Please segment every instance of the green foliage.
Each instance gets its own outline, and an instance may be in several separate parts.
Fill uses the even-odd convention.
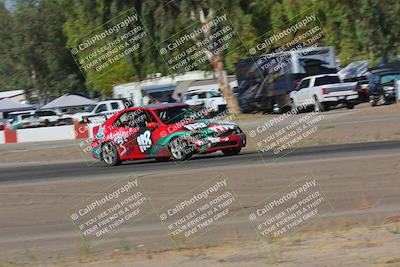
[[[254,46],[262,34],[278,32],[301,14],[309,15],[316,14],[327,34],[323,44],[335,46],[337,53],[343,64],[360,59],[368,59],[374,64],[384,58],[390,60],[399,55],[400,2],[396,0],[222,0],[95,0],[15,0],[14,10],[8,11],[0,1],[0,90],[23,89],[31,96],[37,96],[43,102],[66,92],[88,93],[92,95],[111,96],[113,84],[144,79],[150,73],[160,72],[164,74],[173,73],[163,60],[157,49],[161,43],[191,25],[200,25],[198,10],[226,12],[238,37],[222,58],[229,73],[234,73],[234,65],[239,58],[248,57],[247,48]],[[68,49],[75,47],[95,31],[107,28],[108,22],[123,12],[133,8],[138,12],[146,31],[151,38],[146,38],[140,43],[145,53],[136,52],[114,65],[104,73],[87,72],[82,74]],[[209,65],[203,69],[211,69]]]
[[[66,38],[62,31],[63,24],[65,23],[65,17],[62,8],[55,2],[50,0],[34,1],[24,1],[20,0],[16,2],[16,9],[12,12],[7,12],[2,8],[0,35],[6,36],[1,42],[4,46],[1,51],[2,57],[6,59],[0,63],[0,69],[5,70],[0,73],[0,81],[5,84],[5,89],[24,89],[29,96],[38,98],[41,103],[66,92],[80,92],[83,88],[83,79],[68,52],[65,48]]]

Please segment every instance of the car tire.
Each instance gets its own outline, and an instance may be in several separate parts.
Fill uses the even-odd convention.
[[[371,96],[370,99],[370,104],[372,107],[377,106],[378,100],[374,97]]]
[[[347,103],[347,109],[354,109],[354,105],[355,107],[354,103]]]
[[[379,101],[381,104],[382,105],[387,105],[388,103],[388,101],[386,97],[384,96],[386,95],[381,95],[379,99]]]
[[[168,144],[168,148],[170,152],[172,158],[176,161],[183,161],[189,159],[192,155],[192,153],[189,153],[190,148],[189,144],[185,141],[178,137],[174,137]]]
[[[239,154],[241,151],[241,147],[236,148],[226,149],[222,150],[223,154],[227,156],[231,156]]]
[[[297,110],[297,107],[293,98],[290,98],[290,104],[291,110],[294,114],[298,114],[299,112],[299,110]]]
[[[314,106],[314,111],[319,112],[329,111],[330,108],[328,104],[327,103],[323,103],[319,102],[318,98],[315,95],[314,98],[315,99]]]
[[[100,154],[102,162],[107,166],[115,166],[120,165],[122,161],[120,160],[117,147],[113,144],[111,142],[107,142],[102,145]]]

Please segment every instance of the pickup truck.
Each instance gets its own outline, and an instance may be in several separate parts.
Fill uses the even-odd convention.
[[[132,101],[124,99],[113,99],[115,100],[110,100],[98,102],[96,106],[89,112],[82,112],[71,115],[73,119],[77,120],[79,122],[87,122],[91,117],[95,117],[99,115],[104,115],[108,117],[113,115],[117,113],[119,111],[133,106],[133,105]]]
[[[345,83],[341,81],[338,75],[334,74],[324,74],[322,75],[318,75],[306,77],[301,80],[295,90],[290,93],[290,103],[292,110],[298,110],[301,108],[306,108],[310,106],[314,107],[314,111],[328,111],[332,105],[345,104],[348,109],[352,109],[358,100],[358,82],[353,82]]]

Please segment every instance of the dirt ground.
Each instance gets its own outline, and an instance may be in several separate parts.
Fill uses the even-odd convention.
[[[226,267],[231,266],[235,267],[246,266],[252,267],[267,266],[287,267],[298,266],[346,266],[350,267],[365,266],[378,266],[393,267],[400,266],[400,258],[398,253],[400,244],[399,224],[391,224],[366,228],[356,228],[344,227],[334,232],[308,232],[295,234],[290,238],[277,243],[250,242],[243,244],[225,244],[213,247],[204,247],[193,249],[184,249],[173,251],[167,250],[153,253],[125,251],[116,249],[113,254],[106,258],[101,255],[87,255],[74,262],[55,262],[51,264],[41,266],[77,266],[88,267],[93,266],[126,267],[134,266],[153,267],[185,266],[200,267],[206,266],[219,267]]]
[[[269,162],[247,162],[227,161],[219,166],[205,166],[190,169],[138,172],[132,164],[132,174],[138,177],[152,200],[153,211],[139,223],[127,226],[113,237],[96,246],[85,244],[71,222],[67,211],[73,206],[97,193],[104,192],[106,187],[123,177],[117,173],[112,176],[101,173],[65,178],[0,183],[0,267],[27,266],[96,266],[103,267],[131,266],[150,267],[190,266],[194,267],[263,266],[380,266],[391,267],[400,266],[400,179],[400,152],[396,150],[369,153],[355,152],[349,156],[321,158],[317,156],[303,160],[284,160]],[[173,201],[183,192],[187,192],[219,173],[229,178],[230,184],[240,201],[234,208],[237,213],[197,242],[183,247],[173,246],[160,222],[158,213],[166,202]],[[248,217],[248,210],[257,206],[264,198],[287,188],[288,184],[304,176],[311,176],[315,178],[331,204],[331,210],[322,214],[304,227],[275,241],[260,239]],[[371,108],[363,104],[352,110],[334,110],[327,113],[319,131],[304,142],[300,146],[391,140],[400,140],[400,105],[394,105]],[[43,166],[57,162],[81,160],[76,144],[66,142],[61,144],[21,144],[1,146],[0,162],[6,166],[14,163],[15,168],[23,168],[25,164]],[[244,131],[250,131],[274,115],[247,115],[237,119]],[[250,141],[249,150],[254,150],[255,144]]]
[[[158,217],[156,211],[138,224],[127,226],[114,237],[94,246],[85,246],[68,216],[67,212],[71,207],[97,193],[102,192],[119,177],[93,176],[35,182],[12,183],[0,185],[1,218],[0,229],[0,266],[170,266],[376,266],[399,266],[400,229],[399,180],[400,165],[398,152],[393,151],[386,154],[375,154],[336,158],[299,161],[287,161],[275,162],[267,165],[258,163],[239,165],[235,164],[181,171],[168,171],[158,174],[136,174],[149,195],[156,210],[185,192],[192,189],[217,173],[223,173],[228,179],[240,201],[237,214],[208,234],[205,239],[179,249],[172,246]],[[324,213],[303,228],[274,242],[261,239],[254,235],[254,229],[248,219],[247,210],[267,197],[287,187],[293,181],[305,175],[312,175],[324,191],[328,200],[333,206],[333,210]]]
[[[356,106],[354,110],[338,109],[323,113],[324,120],[316,133],[305,140],[298,144],[298,146],[308,146],[328,144],[339,144],[354,143],[376,141],[400,140],[400,105],[393,105],[374,107],[370,107],[368,103],[364,103]],[[0,145],[0,165],[18,162],[54,162],[79,160],[83,157],[90,158],[82,153],[78,141],[65,141],[60,145],[56,145],[60,142],[49,142],[46,148],[41,148],[39,143],[27,143]],[[263,123],[280,115],[246,114],[236,116],[232,120],[240,125],[243,131],[247,133]],[[245,150],[250,151],[256,150],[256,145],[254,139],[248,138],[248,145]],[[306,113],[294,116],[304,116]]]

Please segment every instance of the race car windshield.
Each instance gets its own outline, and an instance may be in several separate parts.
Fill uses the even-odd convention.
[[[200,119],[208,119],[208,117],[201,111],[199,111],[191,107],[187,106],[180,106],[176,107],[172,107],[164,109],[157,110],[155,111],[157,115],[163,123],[167,124],[182,123]]]

